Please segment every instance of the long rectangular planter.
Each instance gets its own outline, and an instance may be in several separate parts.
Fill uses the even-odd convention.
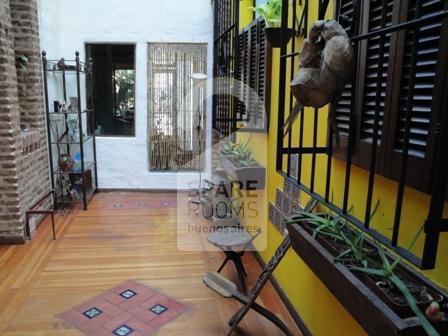
[[[235,182],[240,183],[241,189],[244,190],[251,189],[255,189],[259,190],[265,188],[266,176],[266,168],[260,165],[252,167],[238,167],[230,160],[226,156],[221,156],[220,160],[222,167],[228,176]]]
[[[401,318],[359,279],[342,264],[334,262],[334,257],[316,240],[302,227],[296,223],[288,227],[292,242],[292,246],[301,258],[340,302],[365,330],[369,335],[376,336],[400,335],[409,336],[420,336],[425,334],[417,317],[408,318]],[[446,322],[437,323],[437,327],[440,331],[441,335],[448,335],[448,326]],[[425,281],[425,285],[434,290],[440,292],[439,288],[428,281]],[[423,281],[427,279],[418,276]]]

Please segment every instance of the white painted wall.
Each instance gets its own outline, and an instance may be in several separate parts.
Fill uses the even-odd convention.
[[[148,164],[147,125],[148,98],[147,67],[148,42],[193,42],[208,43],[208,77],[212,78],[213,18],[211,0],[191,0],[187,1],[177,0],[135,0],[131,1],[115,0],[78,0],[74,1],[60,0],[39,0],[41,48],[46,51],[49,58],[60,58],[73,59],[76,49],[80,52],[81,60],[85,60],[85,43],[136,43],[136,138],[97,137],[97,153],[99,188],[152,189],[165,189],[188,188],[187,181],[197,180],[197,173],[159,173],[149,172]],[[211,144],[211,102],[207,101],[207,149]],[[212,92],[211,79],[207,85],[208,95]],[[210,170],[210,158],[207,158],[206,171]]]

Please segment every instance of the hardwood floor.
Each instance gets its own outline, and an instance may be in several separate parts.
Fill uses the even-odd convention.
[[[157,289],[177,299],[192,305],[194,309],[164,326],[155,335],[226,335],[229,329],[227,322],[240,305],[235,301],[222,298],[203,285],[202,276],[207,270],[216,270],[224,258],[221,252],[179,252],[176,247],[176,208],[133,208],[125,205],[132,201],[176,200],[176,194],[148,193],[98,193],[91,202],[87,212],[74,210],[63,216],[57,215],[57,241],[52,241],[49,221],[44,222],[33,236],[33,241],[23,246],[0,246],[0,334],[7,336],[40,335],[83,335],[84,333],[63,321],[58,314],[79,304],[127,280],[132,279]],[[239,332],[233,335],[283,335],[280,331],[268,321],[251,311],[241,324]],[[282,318],[296,335],[301,335],[272,286],[268,283],[258,301]],[[253,255],[249,253],[243,258],[249,274],[247,282],[251,286],[261,270]],[[233,280],[237,280],[233,266],[229,264],[223,273]],[[121,203],[124,207],[113,207],[113,203]]]

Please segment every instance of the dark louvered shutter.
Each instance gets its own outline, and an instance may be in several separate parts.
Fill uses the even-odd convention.
[[[426,24],[422,26],[418,35],[418,41],[417,45],[412,45],[414,31],[409,31],[406,35],[403,63],[400,97],[394,146],[394,150],[401,152],[403,145],[405,121],[406,108],[409,86],[409,73],[411,61],[411,54],[415,47],[418,51],[416,57],[416,67],[413,94],[413,104],[411,118],[411,124],[409,140],[409,155],[421,158],[425,158],[427,148],[431,117],[431,113],[434,84],[434,80],[436,76],[441,26],[440,22]],[[443,1],[426,0],[422,1],[421,16],[425,16],[439,12],[443,10]],[[411,0],[408,11],[410,19],[415,17],[416,4],[416,0]]]
[[[256,116],[257,120],[261,120],[262,126],[267,130],[269,121],[270,99],[270,94],[271,58],[271,50],[269,44],[266,39],[265,30],[265,20],[260,20],[258,26],[258,71],[257,90],[258,94],[261,98],[261,102],[264,106],[256,106]]]
[[[267,131],[270,84],[269,78],[271,69],[271,50],[265,36],[265,22],[261,19],[256,19],[241,31],[238,42],[240,59],[238,62],[238,71],[237,78],[241,81],[237,89],[240,90],[241,101],[238,105],[239,110],[244,111],[243,123],[244,127],[240,130],[247,131]]]
[[[248,56],[248,30],[243,30],[238,37],[238,43],[236,73],[236,77],[237,81],[235,85],[235,88],[238,96],[236,108],[238,120],[245,120],[246,116],[246,93],[245,86],[243,83],[247,82],[248,73],[247,72],[247,65],[246,67]]]
[[[386,103],[386,95],[390,57],[390,52],[391,34],[387,34],[382,38],[378,36],[372,38],[367,41],[364,80],[364,86],[363,99],[359,130],[360,130],[360,142],[369,144],[373,143],[374,125],[377,95],[380,94],[379,121],[378,135],[377,139],[379,144],[381,143],[383,134],[383,126]],[[392,25],[393,1],[387,1],[387,5],[383,7],[384,0],[371,0],[370,5],[368,24],[368,30],[372,31],[387,27]]]
[[[441,43],[446,43],[446,36],[442,36],[442,25],[440,21],[422,24],[418,33],[416,45],[413,41],[415,32],[410,29],[402,37],[402,45],[399,64],[400,68],[399,76],[396,80],[397,89],[394,93],[398,98],[391,110],[391,123],[389,128],[390,140],[386,153],[386,162],[384,175],[393,179],[399,179],[405,132],[405,120],[410,84],[410,71],[412,55],[415,51],[415,72],[412,96],[412,107],[410,115],[410,127],[408,149],[408,160],[406,172],[406,181],[407,185],[423,191],[429,191],[429,178],[431,174],[431,165],[430,161],[433,145],[430,140],[433,135],[434,121],[437,117],[440,106],[436,92],[436,82],[438,78],[443,77],[441,64],[446,61],[439,51]],[[447,0],[409,0],[405,20],[413,20],[416,16],[416,6],[418,2],[420,6],[418,17],[423,17],[441,12],[446,4]]]
[[[249,57],[247,67],[249,69],[248,86],[248,108],[251,121],[253,121],[254,116],[254,112],[256,108],[257,98],[257,71],[258,67],[257,60],[258,59],[257,52],[257,21],[256,21],[249,25]]]
[[[336,116],[337,126],[342,137],[348,137],[350,119],[352,83],[348,83],[344,89],[339,100],[333,105],[335,116]],[[354,21],[355,5],[353,0],[340,0],[340,7],[337,11],[337,16],[341,24],[344,28],[349,36],[353,36],[355,28],[354,26]]]

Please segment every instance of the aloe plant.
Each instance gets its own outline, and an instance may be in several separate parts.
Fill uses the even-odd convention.
[[[374,242],[381,260],[382,264],[381,268],[368,267],[372,264],[372,260],[366,255],[364,246],[365,236],[364,232],[360,232],[352,238],[348,237],[344,231],[347,222],[342,220],[340,216],[332,216],[331,211],[325,215],[306,212],[299,212],[288,224],[301,222],[305,222],[314,227],[313,232],[313,238],[320,234],[344,243],[348,248],[335,257],[335,261],[341,261],[346,260],[352,257],[361,266],[347,266],[352,272],[359,272],[380,277],[394,285],[403,295],[411,309],[417,317],[426,333],[430,336],[439,336],[439,334],[431,324],[418,306],[417,302],[405,283],[394,273],[395,269],[400,263],[403,258],[399,257],[390,261],[383,248],[377,241]],[[412,241],[408,249],[411,250],[415,244],[419,236],[423,230],[422,226]],[[370,217],[373,218],[380,206],[378,201]]]
[[[253,153],[249,147],[250,137],[245,144],[241,143],[234,143],[227,141],[223,146],[221,152],[223,155],[238,162],[242,167],[248,167],[256,165],[257,163],[253,157]]]
[[[394,259],[391,263],[385,253],[384,248],[377,243],[377,247],[382,263],[382,267],[377,269],[365,266],[361,267],[350,267],[349,269],[353,271],[360,272],[381,277],[390,282],[400,291],[405,298],[409,306],[418,318],[426,333],[430,336],[439,336],[439,334],[427,319],[424,313],[420,309],[417,304],[417,302],[405,283],[394,273],[395,269],[401,262],[401,258]]]
[[[280,0],[268,0],[267,2],[251,8],[265,20],[266,26],[272,28],[276,27],[280,27],[281,23],[282,1]]]

